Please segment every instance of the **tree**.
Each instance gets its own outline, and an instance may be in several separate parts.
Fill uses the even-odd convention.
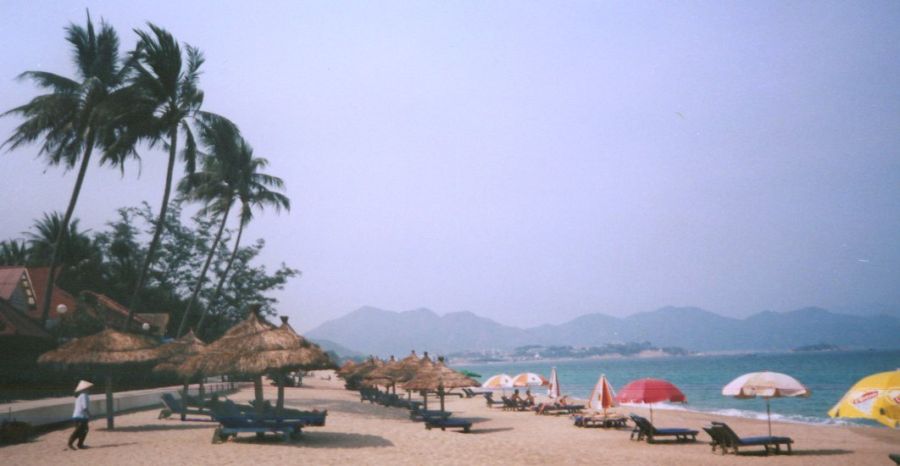
[[[179,185],[179,191],[188,199],[205,203],[198,215],[220,217],[216,235],[184,311],[181,322],[175,335],[176,339],[184,333],[192,306],[196,301],[227,224],[229,214],[237,196],[240,157],[239,146],[240,135],[236,127],[226,118],[200,123],[199,138],[207,150],[202,162],[202,170],[185,177]]]
[[[27,264],[29,257],[29,250],[25,241],[12,239],[14,240],[8,240],[0,241],[0,265],[7,266],[23,266]]]
[[[76,293],[91,286],[87,285],[99,274],[98,268],[101,261],[100,254],[98,249],[87,232],[78,230],[79,220],[73,217],[65,231],[61,231],[63,218],[58,212],[44,214],[42,218],[35,221],[31,231],[26,232],[29,250],[29,264],[36,266],[46,266],[52,262],[54,253],[59,270],[57,274],[56,281],[60,286],[68,291]]]
[[[128,120],[136,124],[130,126],[131,138],[147,140],[151,146],[161,143],[168,152],[168,161],[163,196],[152,239],[141,268],[130,304],[130,311],[125,326],[126,331],[139,304],[139,297],[154,259],[164,227],[173,180],[173,173],[176,160],[179,134],[185,133],[185,147],[181,154],[188,174],[194,171],[196,155],[196,146],[189,122],[199,115],[204,93],[198,87],[200,66],[205,62],[199,49],[185,45],[186,64],[179,43],[169,32],[149,22],[150,32],[135,30],[140,40],[131,55],[131,65],[135,70],[128,85],[136,97],[132,115]]]
[[[42,139],[39,153],[50,166],[63,165],[68,171],[78,165],[78,172],[71,196],[49,256],[50,271],[44,295],[41,319],[44,324],[48,316],[59,257],[59,245],[72,218],[91,158],[94,150],[107,148],[113,145],[121,132],[119,116],[124,108],[128,108],[128,93],[124,92],[122,86],[128,74],[128,68],[122,66],[118,52],[119,40],[113,28],[102,21],[99,33],[95,32],[94,26],[88,13],[86,27],[70,24],[66,29],[66,39],[71,44],[78,78],[74,79],[44,71],[25,71],[18,79],[30,79],[36,86],[50,92],[34,98],[28,103],[5,112],[2,116],[17,115],[25,119],[4,143],[10,151]],[[132,145],[119,144],[116,151],[104,151],[99,163],[123,167],[124,161],[135,152]]]
[[[197,327],[198,331],[203,327],[208,311],[216,305],[229,272],[238,254],[241,237],[245,226],[252,220],[254,208],[263,209],[267,207],[272,207],[278,212],[290,209],[290,200],[284,195],[275,191],[284,189],[284,182],[280,178],[259,172],[269,165],[265,158],[257,158],[253,156],[253,148],[241,137],[237,137],[237,150],[234,166],[229,170],[230,175],[229,182],[232,183],[236,199],[240,204],[240,219],[237,237],[234,244],[233,251],[224,271],[220,276],[217,287],[201,317]]]

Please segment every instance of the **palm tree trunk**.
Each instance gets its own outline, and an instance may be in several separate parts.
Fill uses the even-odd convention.
[[[244,224],[243,220],[239,225],[238,235],[235,242],[231,256],[225,270],[221,276],[216,289],[207,307],[202,312],[200,320],[197,325],[196,330],[198,333],[203,326],[209,310],[216,304],[217,300],[220,295],[228,274],[238,253]]]
[[[226,225],[227,219],[230,211],[231,205],[229,204],[222,217],[221,223],[200,275],[192,293],[192,295],[184,311],[182,319],[175,337],[178,338],[184,333],[191,307],[196,300],[200,291],[209,267],[214,256]]]
[[[72,217],[89,164],[94,144],[94,138],[92,133],[87,138],[85,149],[79,170],[70,200],[55,242],[52,247],[48,278],[44,294],[44,298],[41,313],[41,321],[42,327],[46,325],[51,304],[52,294],[55,285],[56,271],[60,249],[64,236],[67,232],[69,223]]]
[[[164,192],[159,216],[156,223],[153,237],[143,264],[133,296],[130,305],[128,317],[124,326],[124,330],[128,331],[134,315],[139,303],[139,297],[145,282],[147,273],[153,260],[153,257],[158,247],[161,235],[165,227],[165,219],[168,207],[173,177],[174,166],[176,161],[177,146],[178,126],[176,125],[171,129],[170,138],[169,157]]]

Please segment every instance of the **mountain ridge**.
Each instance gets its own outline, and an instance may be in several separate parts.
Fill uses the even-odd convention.
[[[441,315],[425,307],[399,312],[364,306],[338,318],[326,322],[306,333],[311,339],[323,339],[367,354],[388,355],[406,354],[412,349],[443,353],[497,349],[506,350],[529,344],[585,346],[598,346],[609,343],[648,342],[661,347],[676,346],[692,351],[754,351],[789,350],[799,345],[828,343],[847,348],[900,348],[900,319],[887,313],[866,316],[835,313],[819,307],[806,307],[784,312],[761,311],[742,318],[727,317],[698,307],[682,306],[668,306],[623,317],[600,313],[585,314],[559,324],[547,324],[526,328],[505,325],[468,311],[451,312]]]

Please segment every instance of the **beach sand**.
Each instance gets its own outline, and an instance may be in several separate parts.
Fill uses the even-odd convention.
[[[360,402],[358,394],[343,389],[341,379],[322,380],[319,374],[305,378],[303,388],[286,388],[287,404],[292,407],[328,409],[327,426],[306,428],[301,439],[287,444],[272,435],[261,441],[246,433],[223,444],[211,445],[214,424],[157,419],[158,409],[117,416],[115,431],[107,431],[103,420],[92,421],[87,450],[69,451],[65,446],[70,429],[48,432],[27,443],[0,448],[0,462],[6,465],[45,464],[139,465],[256,464],[516,464],[566,464],[715,465],[732,464],[799,465],[803,464],[880,465],[892,464],[887,454],[900,451],[900,431],[879,428],[773,423],[773,434],[793,437],[795,454],[764,457],[761,453],[723,456],[711,453],[707,436],[702,430],[695,444],[650,444],[628,440],[630,429],[615,430],[575,428],[567,416],[540,416],[526,412],[509,412],[487,408],[482,398],[463,399],[449,396],[446,407],[456,416],[475,420],[472,432],[426,430],[422,423],[408,420],[408,411]],[[689,427],[699,430],[711,420],[727,421],[741,436],[766,435],[766,421],[724,417],[683,411],[653,410],[657,427]],[[229,397],[237,401],[251,399],[253,390],[249,387]],[[619,408],[622,413],[648,414],[642,409]],[[276,389],[267,385],[265,398],[275,399]],[[436,407],[438,402],[429,398],[429,408]]]

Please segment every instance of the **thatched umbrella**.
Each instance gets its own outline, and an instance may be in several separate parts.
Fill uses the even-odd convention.
[[[147,336],[121,332],[113,329],[106,329],[96,334],[73,339],[59,347],[40,356],[38,362],[66,370],[75,370],[80,372],[104,374],[106,381],[106,397],[107,429],[114,429],[113,389],[113,373],[127,366],[150,365],[159,358],[155,348],[159,345],[155,340]]]
[[[436,391],[440,398],[441,411],[444,412],[445,390],[449,389],[466,387],[479,386],[479,382],[466,376],[459,372],[445,366],[441,358],[439,361],[429,366],[422,366],[416,376],[416,377],[404,384],[404,388],[412,390],[423,390],[427,395],[427,390],[432,390]],[[424,408],[427,409],[427,403]]]
[[[391,387],[395,385],[395,376],[396,372],[399,368],[399,363],[392,354],[388,360],[383,365],[376,367],[365,376],[364,380],[369,383],[375,385],[384,385],[387,391],[389,391]]]
[[[296,333],[287,322],[287,317],[282,317],[283,325],[275,329],[255,313],[251,313],[248,319],[229,331],[220,339],[209,345],[205,351],[189,359],[179,367],[179,372],[183,375],[202,373],[206,375],[217,374],[241,374],[254,376],[255,396],[258,409],[262,409],[262,374],[275,373],[279,385],[278,396],[278,408],[283,407],[283,372],[295,369],[316,369],[334,366],[325,352]]]
[[[179,374],[178,367],[182,364],[190,357],[200,353],[205,350],[206,344],[195,336],[192,329],[188,333],[177,339],[164,344],[156,348],[159,362],[152,370],[157,373]],[[192,377],[188,376],[183,376],[183,389],[185,398],[188,393],[188,387]],[[199,390],[202,398],[203,393],[203,381],[200,377],[200,385]],[[186,415],[183,411],[181,415],[183,421]]]

